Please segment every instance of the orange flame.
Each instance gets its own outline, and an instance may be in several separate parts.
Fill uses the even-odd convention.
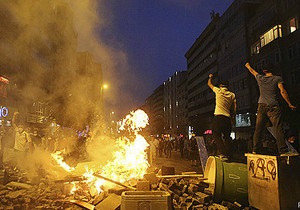
[[[149,166],[147,159],[147,155],[146,150],[149,145],[143,136],[138,133],[140,130],[148,125],[148,117],[146,113],[141,110],[136,110],[138,111],[132,112],[123,119],[122,125],[120,129],[124,130],[128,130],[135,137],[133,141],[129,140],[128,138],[124,137],[117,139],[116,143],[119,149],[119,150],[114,153],[114,160],[107,163],[102,169],[101,175],[103,176],[122,183],[130,181],[133,179],[139,179],[143,177],[147,170]],[[96,189],[99,194],[102,191],[101,188],[106,182],[105,180],[93,176],[94,171],[89,169],[88,167],[85,167],[86,172],[82,175],[88,179],[84,181],[92,188]],[[58,164],[66,170],[70,172],[75,169],[71,167],[64,162],[60,151],[52,154],[52,157],[56,160]],[[74,185],[71,193],[76,189]]]
[[[51,155],[56,162],[65,170],[69,172],[73,171],[74,170],[76,169],[72,167],[71,167],[66,163],[63,161],[64,159],[62,155],[63,151],[56,151],[56,152],[51,154]]]
[[[108,162],[102,169],[102,175],[111,179],[121,182],[129,181],[131,179],[138,179],[143,177],[146,172],[149,165],[147,159],[147,155],[146,150],[149,145],[143,136],[138,133],[140,130],[148,125],[148,117],[146,113],[142,110],[136,110],[138,111],[132,112],[123,119],[122,125],[120,129],[123,130],[127,129],[130,133],[134,133],[135,137],[134,141],[132,142],[128,139],[124,137],[117,140],[117,145],[120,149],[114,153],[114,159],[112,162]]]

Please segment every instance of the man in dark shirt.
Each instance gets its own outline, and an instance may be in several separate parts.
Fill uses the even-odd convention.
[[[281,95],[288,105],[292,110],[296,108],[295,106],[291,104],[288,94],[283,85],[283,81],[281,77],[273,75],[272,71],[273,69],[271,65],[267,65],[263,67],[263,71],[265,75],[260,74],[252,68],[248,62],[244,65],[255,78],[259,87],[260,94],[258,102],[257,115],[256,122],[256,126],[253,138],[253,153],[260,153],[261,138],[262,132],[266,126],[268,119],[272,124],[275,131],[277,147],[279,152],[281,156],[296,155],[293,153],[288,151],[288,148],[285,141],[284,131],[281,110],[279,105],[278,94],[278,88]]]

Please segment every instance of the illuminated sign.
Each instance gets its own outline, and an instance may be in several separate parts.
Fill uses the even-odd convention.
[[[207,130],[203,133],[206,134],[212,134],[212,130]]]
[[[2,107],[1,105],[0,110],[0,118],[5,117],[9,116],[8,115],[8,108],[6,107]]]
[[[236,114],[236,127],[246,127],[251,126],[251,120],[250,113],[246,113],[244,114]]]

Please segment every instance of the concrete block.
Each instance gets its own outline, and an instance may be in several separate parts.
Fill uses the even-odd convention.
[[[155,173],[147,173],[149,174],[145,174],[144,177],[145,179],[149,181],[150,185],[154,184],[159,183],[159,179],[157,178]]]
[[[96,205],[95,209],[98,210],[115,210],[120,207],[121,203],[121,196],[114,194],[109,194],[109,196],[97,205]]]
[[[150,191],[150,182],[148,181],[138,181],[137,183],[136,190],[139,191]]]

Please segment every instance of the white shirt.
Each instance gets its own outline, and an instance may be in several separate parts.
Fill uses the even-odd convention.
[[[236,101],[235,94],[227,89],[226,87],[222,87],[218,88],[219,87],[213,87],[213,91],[216,95],[216,104],[215,108],[214,115],[223,115],[229,117],[230,117],[230,112],[232,104]]]
[[[18,150],[19,151],[23,151],[23,153],[26,149],[26,144],[27,142],[31,142],[31,138],[30,138],[29,134],[24,131],[20,133],[19,132],[17,127],[16,129],[15,136],[15,140],[14,149]]]

